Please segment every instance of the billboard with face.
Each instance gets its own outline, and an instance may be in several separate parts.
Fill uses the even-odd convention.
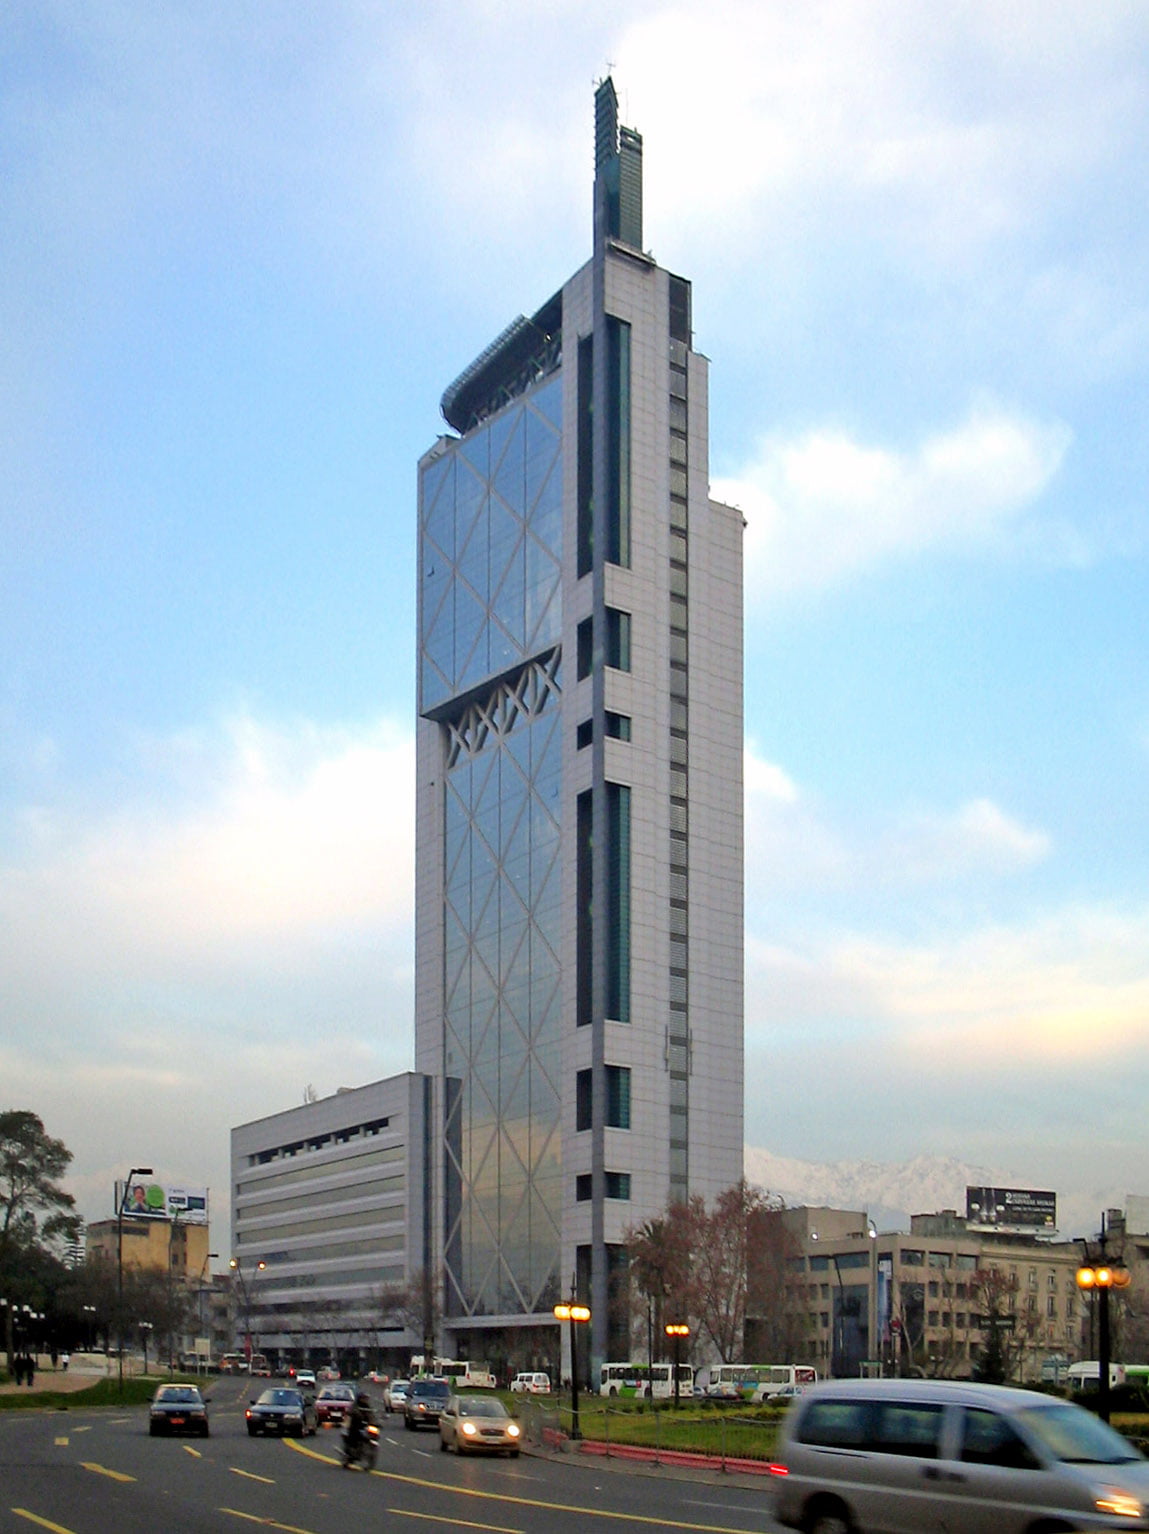
[[[208,1198],[206,1189],[161,1184],[153,1180],[140,1178],[127,1183],[116,1182],[116,1212],[124,1217],[165,1220],[179,1219],[181,1223],[206,1224],[208,1220]]]

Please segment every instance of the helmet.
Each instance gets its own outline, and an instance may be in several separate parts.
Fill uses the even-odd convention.
[[[356,1398],[356,1404],[361,1407],[366,1407],[370,1405],[370,1399],[367,1393],[363,1391],[360,1391]]]

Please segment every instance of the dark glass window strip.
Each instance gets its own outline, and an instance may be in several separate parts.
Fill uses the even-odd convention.
[[[581,1026],[592,1021],[593,932],[592,900],[593,836],[592,792],[586,791],[578,796],[576,810],[576,906],[576,958],[577,1022]]]
[[[608,351],[607,363],[608,415],[607,427],[608,491],[606,541],[605,556],[609,562],[629,568],[631,560],[631,337],[629,324],[613,316],[607,316],[606,332]]]
[[[578,414],[577,447],[577,573],[580,578],[590,573],[593,565],[593,335],[580,339],[578,346],[577,410]]]
[[[621,1022],[630,1022],[631,820],[630,788],[626,785],[606,783],[606,800],[608,848],[607,881],[607,1012],[611,1018]]]

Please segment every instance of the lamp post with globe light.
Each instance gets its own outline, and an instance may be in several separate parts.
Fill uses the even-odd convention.
[[[1076,1284],[1083,1292],[1096,1294],[1098,1328],[1098,1416],[1107,1423],[1110,1416],[1110,1367],[1111,1347],[1110,1324],[1110,1290],[1127,1288],[1132,1280],[1129,1271],[1122,1263],[1110,1263],[1108,1259],[1106,1221],[1103,1213],[1100,1235],[1096,1243],[1082,1242],[1085,1262],[1076,1272]]]
[[[124,1368],[123,1363],[124,1339],[123,1291],[123,1232],[124,1204],[135,1176],[153,1176],[153,1168],[140,1166],[131,1168],[123,1187],[123,1192],[117,1200],[117,1280],[118,1362],[118,1388],[122,1399],[123,1393]]]
[[[579,1414],[577,1325],[588,1323],[591,1318],[590,1308],[575,1301],[573,1285],[570,1301],[557,1304],[553,1307],[554,1316],[561,1322],[568,1320],[570,1327],[572,1409],[572,1425],[571,1438],[576,1441],[582,1438]]]

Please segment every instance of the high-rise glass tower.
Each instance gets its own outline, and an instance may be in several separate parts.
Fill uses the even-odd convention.
[[[440,1216],[433,1261],[442,1275],[445,1343],[476,1358],[508,1355],[508,1329],[553,1325],[552,1307],[573,1285],[592,1308],[592,1358],[629,1356],[625,1232],[696,1192],[709,1198],[742,1176],[743,1054],[742,516],[708,497],[707,361],[692,348],[690,283],[660,268],[642,248],[642,138],[620,124],[611,80],[596,91],[593,257],[544,306],[510,325],[443,394],[442,411],[450,429],[419,462],[419,625],[416,985],[416,1066],[437,1081],[432,1174]]]

